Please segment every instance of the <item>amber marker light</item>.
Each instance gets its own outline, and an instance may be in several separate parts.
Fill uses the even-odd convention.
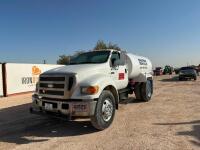
[[[81,93],[84,94],[94,94],[98,93],[99,89],[99,86],[89,86],[87,87],[82,87],[81,89]]]

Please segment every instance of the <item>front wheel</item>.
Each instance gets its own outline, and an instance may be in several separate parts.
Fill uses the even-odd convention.
[[[104,90],[101,94],[97,102],[97,103],[94,116],[91,117],[91,121],[93,126],[97,129],[99,130],[103,130],[109,127],[113,121],[115,113],[115,99],[113,95],[110,91],[106,90]]]

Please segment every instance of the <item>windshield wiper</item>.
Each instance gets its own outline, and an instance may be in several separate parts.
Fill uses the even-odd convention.
[[[94,64],[103,63],[101,62],[93,62],[90,61],[86,62],[74,62],[69,64],[71,65],[75,65],[78,64],[76,65],[81,64]]]
[[[76,63],[72,62],[74,63],[69,63],[69,65],[79,64],[80,63]]]

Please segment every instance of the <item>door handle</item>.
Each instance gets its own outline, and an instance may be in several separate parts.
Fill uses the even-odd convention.
[[[111,72],[111,74],[115,74],[115,72]]]
[[[125,69],[125,73],[127,73],[127,69]]]

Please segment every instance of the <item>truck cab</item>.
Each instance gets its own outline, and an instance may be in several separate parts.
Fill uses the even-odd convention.
[[[118,109],[118,104],[120,99],[124,99],[128,98],[128,94],[135,92],[138,99],[142,99],[146,101],[150,100],[151,96],[153,92],[152,88],[152,80],[147,73],[140,72],[140,77],[143,73],[146,80],[138,82],[138,77],[136,77],[134,82],[134,76],[131,78],[130,70],[134,71],[134,69],[130,69],[129,65],[127,65],[127,55],[125,52],[114,50],[98,50],[94,51],[91,51],[80,54],[71,59],[70,64],[65,66],[50,70],[41,74],[39,78],[39,82],[37,83],[36,90],[32,97],[33,103],[30,109],[31,113],[48,115],[53,116],[60,116],[68,118],[75,117],[89,117],[94,127],[100,130],[102,130],[110,126],[113,120],[115,114],[115,110]],[[136,59],[137,64],[141,62]],[[142,96],[143,93],[147,96]],[[143,86],[145,89],[141,90]],[[149,79],[151,82],[148,82]]]

